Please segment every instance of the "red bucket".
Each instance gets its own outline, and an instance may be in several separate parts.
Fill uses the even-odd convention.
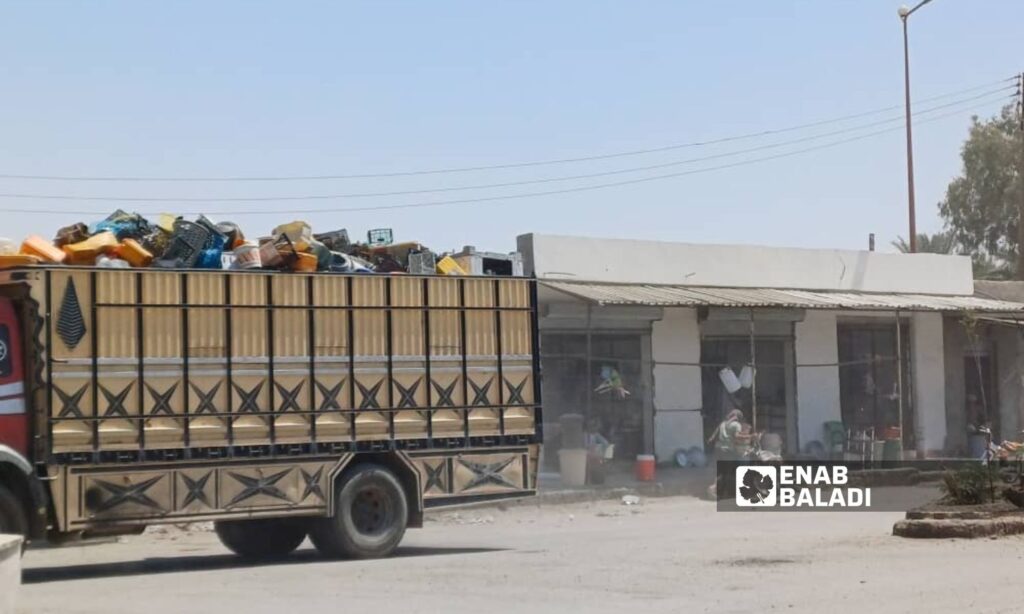
[[[635,477],[637,481],[650,482],[655,480],[655,457],[652,455],[638,455],[635,464]]]

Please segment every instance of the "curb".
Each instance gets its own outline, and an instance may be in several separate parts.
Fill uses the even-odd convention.
[[[893,535],[908,538],[977,538],[1019,534],[1024,533],[1024,516],[1000,516],[992,518],[937,518],[907,519],[898,521],[893,528]]]

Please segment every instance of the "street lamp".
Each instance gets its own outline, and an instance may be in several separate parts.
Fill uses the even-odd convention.
[[[905,5],[899,7],[898,14],[903,24],[905,86],[906,126],[907,150],[908,194],[909,228],[909,247],[911,253],[916,253],[917,247],[913,158],[910,89],[908,32],[907,25],[908,19],[913,13],[933,0],[923,0],[910,9]]]

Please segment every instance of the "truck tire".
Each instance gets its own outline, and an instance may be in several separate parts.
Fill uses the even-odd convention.
[[[408,504],[403,488],[397,477],[385,467],[374,464],[359,464],[346,473],[335,485],[335,509],[332,517],[315,519],[310,529],[310,538],[315,547],[325,556],[362,559],[386,557],[396,549],[404,534],[408,520]]]
[[[10,489],[0,483],[0,534],[13,534],[23,536],[27,538],[28,532],[28,521],[24,507],[21,502]]]
[[[304,540],[308,529],[308,519],[292,519],[263,519],[228,521],[218,521],[214,523],[215,532],[223,545],[239,556],[252,559],[269,559],[285,557],[299,547]]]

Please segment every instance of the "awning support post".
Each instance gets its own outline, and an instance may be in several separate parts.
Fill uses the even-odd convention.
[[[897,392],[899,428],[901,447],[901,453],[905,446],[904,423],[904,391],[903,372],[902,368],[903,364],[902,335],[900,313],[898,309],[895,313],[896,325],[896,346],[897,354],[896,358],[897,378]]]
[[[752,429],[756,434],[757,430],[757,377],[756,354],[755,331],[754,311],[751,307],[749,311],[749,338],[752,374],[751,395],[751,411]]]

